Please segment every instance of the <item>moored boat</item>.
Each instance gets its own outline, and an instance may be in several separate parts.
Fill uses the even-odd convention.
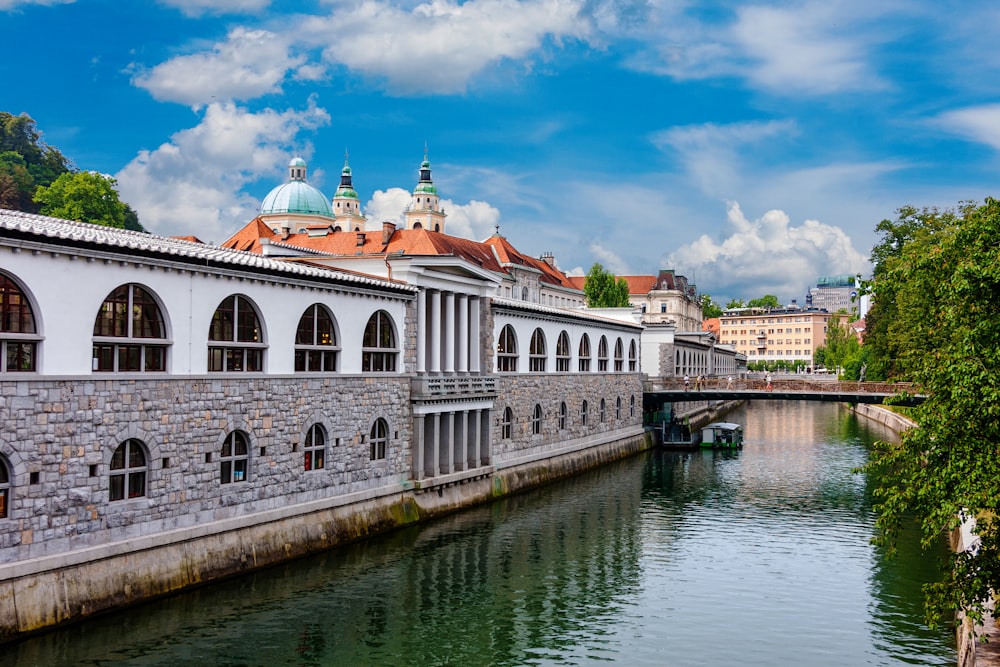
[[[701,431],[700,446],[704,448],[741,448],[743,445],[743,434],[742,425],[730,422],[714,422],[702,427]]]

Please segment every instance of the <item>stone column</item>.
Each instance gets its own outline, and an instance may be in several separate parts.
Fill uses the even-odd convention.
[[[459,294],[457,300],[457,341],[458,345],[457,356],[457,365],[456,370],[460,373],[467,373],[469,369],[468,359],[470,346],[469,343],[469,309],[468,296],[465,294]]]
[[[441,295],[439,290],[431,290],[430,325],[430,367],[428,370],[432,373],[440,373],[441,369],[441,338],[442,334],[441,327]]]
[[[441,474],[449,474],[454,472],[453,455],[454,448],[455,428],[454,422],[455,418],[455,412],[447,412],[443,414],[440,444],[439,446],[440,464],[440,470]]]
[[[431,417],[431,433],[428,441],[429,447],[425,462],[425,466],[428,472],[428,475],[434,477],[440,475],[440,458],[439,451],[441,434],[440,413],[434,413]]]
[[[480,362],[482,354],[482,342],[480,338],[480,311],[481,299],[477,295],[470,298],[470,330],[469,334],[470,346],[469,371],[473,373],[479,373],[481,369]]]
[[[414,427],[414,443],[412,448],[413,454],[413,464],[414,478],[418,480],[423,479],[425,474],[424,449],[425,445],[424,440],[424,425],[425,415],[415,415],[413,419]]]
[[[468,429],[469,411],[463,410],[456,413],[454,453],[453,454],[454,466],[456,471],[461,471],[466,469],[467,456],[466,454],[468,438]]]
[[[422,289],[418,292],[417,299],[417,313],[416,320],[417,338],[416,361],[418,374],[426,372],[427,319],[426,290]]]
[[[490,422],[492,413],[489,409],[480,411],[479,436],[479,465],[482,466],[490,465],[491,461],[490,442]]]
[[[444,341],[444,361],[442,370],[446,373],[454,373],[456,367],[455,362],[456,301],[454,292],[445,292],[444,299],[444,318],[443,331]]]
[[[481,435],[482,426],[481,423],[483,410],[475,410],[470,413],[470,423],[468,429],[468,444],[467,449],[468,465],[470,469],[479,467]]]

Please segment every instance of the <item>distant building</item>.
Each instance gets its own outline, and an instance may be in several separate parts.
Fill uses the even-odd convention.
[[[856,276],[852,275],[839,275],[822,277],[818,278],[816,286],[808,289],[806,296],[806,304],[807,308],[826,310],[831,313],[842,311],[849,313],[853,318],[858,316],[858,288]]]
[[[725,310],[720,318],[720,344],[731,346],[746,357],[749,364],[755,361],[801,361],[812,367],[816,349],[825,345],[827,327],[831,316],[830,311],[791,307],[779,309],[757,308],[737,308]]]

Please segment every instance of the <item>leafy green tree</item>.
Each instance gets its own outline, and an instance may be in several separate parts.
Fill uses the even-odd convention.
[[[746,305],[749,307],[776,308],[782,307],[776,296],[768,294],[761,297],[753,299]]]
[[[94,172],[67,172],[56,179],[51,186],[37,188],[34,200],[41,205],[41,214],[118,228],[125,228],[127,206],[119,200],[115,187],[116,179]]]
[[[600,263],[595,263],[587,274],[584,286],[584,290],[588,306],[596,308],[609,307],[626,307],[630,306],[628,284],[624,278],[616,278],[613,273],[606,271]]]
[[[702,315],[704,319],[721,317],[723,311],[719,305],[712,299],[711,295],[704,293],[700,295],[700,300],[702,307]]]
[[[49,185],[62,174],[70,170],[68,161],[58,150],[45,144],[41,139],[41,135],[36,128],[35,121],[25,114],[15,116],[7,112],[0,112],[0,155],[10,153],[21,156],[23,165],[32,178],[22,200],[30,206],[35,187]],[[0,168],[0,174],[5,172]]]
[[[905,431],[898,443],[878,443],[868,469],[882,472],[875,494],[879,535],[875,540],[891,549],[904,521],[918,520],[925,548],[939,543],[942,535],[958,526],[962,515],[977,518],[978,550],[951,555],[945,564],[942,580],[925,588],[929,624],[963,609],[974,619],[981,619],[984,606],[1000,588],[1000,387],[1000,249],[1000,201],[989,198],[980,206],[965,204],[955,211],[901,209],[900,219],[885,226],[877,268],[870,286],[877,300],[891,299],[893,320],[884,324],[888,347],[899,356],[898,376],[913,380],[929,397],[910,413],[920,427]]]
[[[735,298],[731,298],[726,305],[726,309],[728,310],[730,309],[743,308],[747,307],[743,299]]]

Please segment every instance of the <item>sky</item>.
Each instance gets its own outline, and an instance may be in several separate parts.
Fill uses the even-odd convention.
[[[675,269],[719,302],[774,294],[782,302],[800,301],[819,276],[866,273],[876,225],[905,205],[945,208],[998,195],[1000,130],[1000,4],[986,1],[862,0],[715,2],[688,0],[438,0],[0,0],[0,111],[32,116],[46,143],[56,147],[79,168],[110,174],[146,229],[161,235],[189,235],[218,244],[253,218],[267,192],[287,179],[287,163],[296,155],[308,160],[310,182],[331,197],[348,158],[370,228],[401,219],[426,149],[448,218],[448,233],[481,241],[499,229],[523,253],[553,253],[561,270],[582,275],[595,261],[621,276]]]

